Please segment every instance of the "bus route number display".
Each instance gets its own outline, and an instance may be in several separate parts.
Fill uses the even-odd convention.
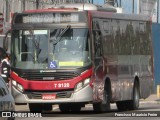
[[[42,13],[38,13],[40,14],[28,14],[27,16],[23,16],[22,19],[22,23],[58,23],[73,22],[78,22],[79,20],[79,15],[75,13],[44,13],[46,14]]]

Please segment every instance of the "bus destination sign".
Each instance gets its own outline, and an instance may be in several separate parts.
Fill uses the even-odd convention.
[[[22,23],[58,23],[73,22],[79,22],[79,14],[75,13],[44,13],[46,14],[42,13],[37,13],[39,14],[29,14],[26,16],[27,15],[23,16],[22,17]]]

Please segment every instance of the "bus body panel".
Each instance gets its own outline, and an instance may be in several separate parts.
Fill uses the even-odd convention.
[[[16,103],[20,104],[31,103],[49,103],[53,104],[68,103],[91,103],[93,99],[92,93],[93,94],[92,88],[88,85],[87,86],[80,90],[81,91],[76,92],[72,91],[72,93],[70,97],[68,98],[56,98],[52,100],[43,100],[41,95],[46,94],[58,94],[58,92],[46,92],[40,93],[42,92],[37,92],[37,94],[35,92],[35,97],[38,94],[39,94],[39,97],[38,98],[34,98],[32,99],[28,97],[28,95],[33,94],[34,96],[34,91],[32,94],[31,92],[27,94],[27,93],[25,94],[21,92],[14,87],[12,87],[12,95],[14,96],[15,102]],[[64,93],[68,91],[61,91],[62,94],[66,94]]]
[[[29,75],[28,77],[24,77],[25,73],[26,74],[28,73],[26,72],[22,75],[20,77],[20,73],[18,76],[17,73],[13,72],[11,72],[11,76],[14,81],[15,79],[17,83],[22,85],[24,89],[24,90],[39,91],[37,90],[42,91],[44,90],[49,91],[58,91],[70,89],[74,89],[77,83],[79,83],[79,82],[84,80],[88,78],[90,78],[90,77],[92,73],[92,68],[89,69],[83,72],[84,73],[80,75],[76,75],[78,76],[71,79],[65,80],[66,79],[61,80],[57,80],[57,78],[55,81],[54,77],[44,77],[37,79],[28,80],[24,79],[27,78],[31,75],[36,75],[34,74],[27,74]],[[46,73],[51,71],[53,70],[47,70]],[[52,71],[51,74],[52,74],[56,73],[54,70],[54,73]],[[47,79],[51,79],[52,80],[47,80]],[[60,70],[63,72],[65,71]],[[42,71],[45,72],[45,70]],[[69,71],[68,74],[69,76]],[[42,72],[41,73],[42,75]],[[59,73],[60,75],[60,72]]]
[[[100,93],[98,94],[95,90],[95,94],[98,96],[96,98],[103,94],[101,93],[104,89],[105,82],[106,78],[109,78],[111,83],[111,93],[112,95],[111,102],[129,100],[131,100],[133,95],[133,88],[135,79],[138,78],[140,89],[140,98],[147,98],[150,94],[152,90],[153,84],[153,73],[152,69],[153,67],[152,58],[151,27],[150,22],[150,18],[146,16],[136,15],[119,14],[115,13],[100,12],[90,11],[92,18],[92,30],[93,38],[92,43],[94,47],[92,55],[96,57],[94,59],[102,59],[98,64],[95,60],[95,71],[96,75],[103,73],[101,76],[96,79],[96,90],[102,88]],[[94,46],[98,41],[100,45],[98,47],[98,44]],[[102,71],[104,72],[96,70],[98,69],[104,70]],[[99,99],[95,99],[96,102]],[[99,37],[100,39],[95,40]],[[103,65],[100,67],[101,63]]]

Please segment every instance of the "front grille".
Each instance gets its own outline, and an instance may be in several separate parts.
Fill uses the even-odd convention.
[[[27,97],[30,99],[42,99],[42,95],[45,94],[56,94],[56,99],[61,98],[70,98],[73,92],[74,91],[64,91],[62,92],[48,92],[50,93],[42,92],[35,92],[27,93]]]
[[[76,77],[80,75],[75,72],[70,71],[64,72],[58,71],[54,72],[50,71],[52,72],[47,72],[33,71],[17,71],[19,70],[15,71],[21,78],[29,80],[63,80],[74,79],[72,78]]]
[[[34,72],[36,73],[23,73],[19,76],[25,79],[32,80],[48,80],[46,79],[51,80],[51,79],[54,80],[52,79],[59,80],[64,80],[71,79],[78,76],[79,75],[77,75],[74,73],[64,72],[60,73],[62,72],[48,73],[38,73]]]

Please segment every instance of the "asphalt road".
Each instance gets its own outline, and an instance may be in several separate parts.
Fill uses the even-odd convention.
[[[53,110],[50,112],[45,111],[41,114],[37,114],[40,116],[36,117],[29,117],[31,118],[25,117],[16,117],[16,120],[54,120],[52,119],[57,120],[100,120],[106,119],[123,120],[132,120],[136,119],[143,120],[158,120],[160,119],[160,105],[159,103],[155,103],[145,102],[146,103],[141,103],[140,106],[139,110],[133,111],[125,111],[119,112],[117,109],[115,104],[112,104],[111,107],[111,111],[106,113],[97,113],[93,112],[93,110],[92,105],[88,105],[84,108],[83,108],[81,112],[77,113],[61,113],[59,110],[58,106],[56,105],[53,106]],[[16,106],[16,111],[20,111],[18,112],[24,111],[28,112],[29,110],[27,105],[22,105],[20,106]],[[38,117],[41,116],[43,117]],[[158,110],[159,112],[157,112]],[[159,117],[157,117],[158,115]]]

